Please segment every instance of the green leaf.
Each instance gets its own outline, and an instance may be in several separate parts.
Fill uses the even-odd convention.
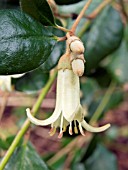
[[[62,42],[58,42],[55,46],[48,59],[42,64],[40,68],[43,70],[41,71],[47,72],[45,71],[49,71],[54,67],[55,67],[58,62],[59,58],[64,54],[65,50],[65,43],[64,41]],[[51,32],[59,37],[63,37],[65,35],[63,31],[56,29],[52,27],[51,30]],[[62,26],[61,22],[58,20],[57,19],[57,24]]]
[[[26,74],[22,77],[14,80],[16,81],[15,84],[15,88],[16,90],[28,93],[34,93],[42,88],[43,88],[47,81],[49,77],[49,73],[43,73],[42,69],[40,68],[39,68],[35,70]]]
[[[29,170],[27,169],[34,170],[49,170],[49,169],[45,163],[40,157],[37,153],[35,149],[30,144],[28,145],[24,145],[16,149],[16,150],[9,161],[5,168],[5,170]]]
[[[122,89],[114,92],[109,100],[109,101],[106,106],[105,108],[105,112],[107,112],[107,111],[116,107],[122,102],[124,97],[124,93],[123,93]]]
[[[10,146],[15,137],[15,135],[13,135],[8,137],[4,140],[0,139],[0,149],[7,150]],[[18,145],[19,146],[22,144],[23,140],[22,138],[20,142]]]
[[[112,80],[112,76],[110,75],[106,69],[106,68],[99,66],[94,73],[91,74],[91,79],[93,77],[98,83],[102,88],[107,88]]]
[[[108,55],[110,54],[118,48],[122,39],[123,33],[123,26],[120,15],[117,11],[110,6],[107,6],[97,18],[93,25],[92,26],[88,35],[87,42],[84,41],[86,49],[85,51],[86,67],[86,73],[88,74],[94,70],[98,65],[100,61]]]
[[[81,85],[82,95],[83,93],[82,98],[82,104],[85,105],[90,106],[92,103],[95,97],[94,97],[96,92],[99,90],[100,90],[100,88],[97,82],[96,81],[96,80],[90,78],[86,78],[86,81],[83,77],[83,79],[81,79]]]
[[[87,0],[84,0],[75,4],[66,5],[60,6],[58,6],[59,12],[62,13],[67,14],[68,13],[72,13],[79,14],[83,7],[87,2]],[[90,14],[102,1],[103,0],[98,0],[96,1],[92,1],[91,5],[89,7],[86,12],[86,15]]]
[[[120,47],[115,53],[111,55],[111,60],[107,67],[108,70],[111,75],[112,73],[112,75],[116,81],[120,82],[118,83],[123,83],[128,81],[128,47],[126,42],[124,41],[123,41]]]
[[[55,26],[55,21],[50,7],[47,1],[45,0],[20,0],[21,7],[23,11],[31,16],[35,19],[40,22],[44,25],[49,26]]]
[[[117,161],[115,155],[113,154],[109,151],[103,146],[99,144],[94,152],[85,162],[85,168],[88,170],[117,170]]]
[[[127,48],[128,46],[128,23],[125,28],[125,32],[124,37],[125,35],[124,39],[125,37],[127,44]]]
[[[76,163],[74,164],[73,165],[73,166],[71,170],[86,170],[84,164],[80,163]]]
[[[0,149],[7,150],[8,148],[8,143],[5,141],[1,139],[0,140]]]
[[[65,45],[64,42],[58,42],[54,48],[48,59],[39,67],[41,68],[43,72],[47,72],[51,70],[51,69],[57,65],[59,59],[62,55],[63,53],[64,55],[64,49]]]
[[[49,56],[54,46],[57,41],[55,36],[53,36],[53,35],[48,27],[46,28],[27,15],[17,10],[1,10],[0,13],[0,74],[2,75],[15,74],[27,72],[34,69],[38,67],[45,62],[45,61]]]

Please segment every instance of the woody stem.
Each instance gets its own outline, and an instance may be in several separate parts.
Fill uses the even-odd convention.
[[[75,33],[75,31],[77,27],[77,26],[79,23],[85,12],[89,6],[91,4],[92,0],[88,0],[88,1],[85,5],[83,9],[81,11],[77,18],[72,26],[71,30],[70,31],[70,32]]]

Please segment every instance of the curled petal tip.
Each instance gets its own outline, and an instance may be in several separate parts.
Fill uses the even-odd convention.
[[[41,125],[39,123],[39,120],[33,117],[33,114],[32,116],[31,112],[29,108],[26,109],[27,116],[31,122],[37,125]]]
[[[111,125],[109,124],[103,125],[105,126],[97,127],[93,127],[90,125],[84,120],[81,122],[81,124],[87,131],[92,132],[102,132],[108,129]]]
[[[43,120],[39,120],[32,115],[30,109],[28,108],[26,109],[27,115],[30,121],[36,125],[43,126],[45,126],[51,124],[56,121],[59,116],[60,113],[56,111],[54,111],[54,113],[47,119]]]

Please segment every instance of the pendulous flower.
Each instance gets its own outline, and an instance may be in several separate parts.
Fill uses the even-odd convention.
[[[82,135],[85,135],[83,129],[83,128],[88,131],[93,132],[101,132],[109,128],[110,124],[105,125],[101,127],[93,127],[87,123],[84,119],[86,112],[83,108],[80,103],[80,87],[79,76],[78,76],[73,72],[69,56],[66,52],[61,58],[58,65],[57,87],[56,100],[56,104],[55,109],[52,115],[48,119],[44,120],[38,120],[37,118],[33,117],[31,113],[29,108],[26,109],[27,115],[31,122],[37,125],[44,126],[51,124],[51,128],[50,133],[51,137],[56,132],[56,128],[58,127],[60,128],[60,132],[59,133],[58,138],[61,138],[68,125],[69,125],[69,134],[72,135],[73,133],[73,123],[74,125],[74,133],[78,133],[77,125],[76,122],[78,122],[79,126],[79,130]]]

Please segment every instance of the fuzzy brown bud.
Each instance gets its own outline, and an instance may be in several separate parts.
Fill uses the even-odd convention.
[[[85,49],[84,50],[84,45],[83,44],[80,40],[76,40],[70,43],[70,49],[73,53],[78,54],[83,54]]]
[[[78,76],[82,76],[84,72],[84,61],[80,59],[75,59],[74,61],[73,59],[71,66],[72,64],[72,69],[75,75],[76,74]]]

